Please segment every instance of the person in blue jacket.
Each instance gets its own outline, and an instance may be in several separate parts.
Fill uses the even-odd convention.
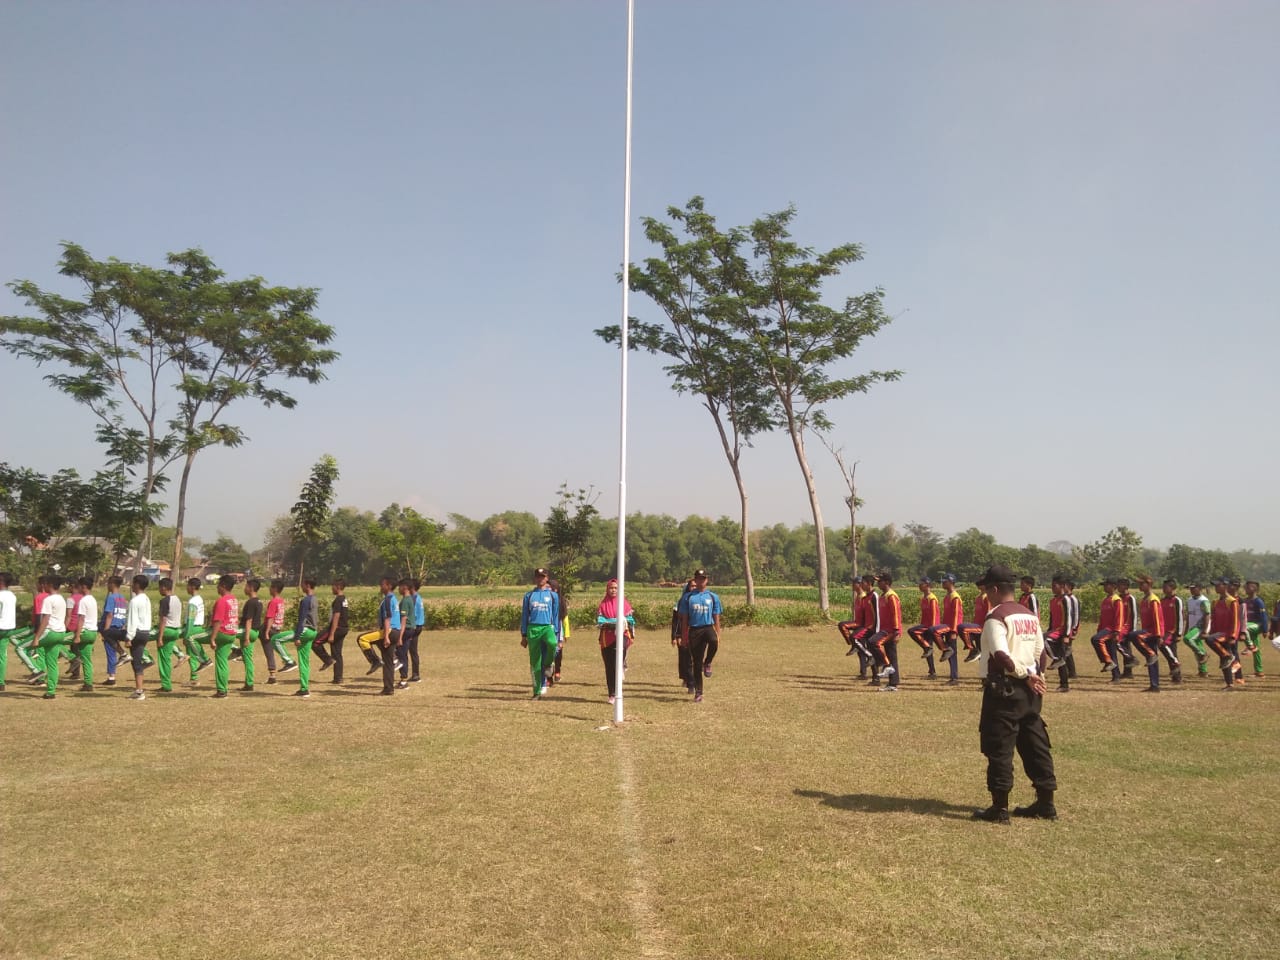
[[[545,568],[538,568],[534,574],[534,589],[526,593],[523,599],[520,626],[521,646],[528,649],[534,699],[544,697],[548,688],[548,676],[554,669],[554,660],[558,645],[557,630],[560,617],[558,594],[548,586],[549,575]]]
[[[693,576],[694,589],[680,598],[681,644],[689,648],[691,655],[691,669],[694,685],[694,702],[701,702],[703,698],[703,678],[710,675],[710,670],[705,668],[707,651],[718,647],[721,631],[722,604],[717,594],[707,589],[708,576],[705,570],[699,568]]]

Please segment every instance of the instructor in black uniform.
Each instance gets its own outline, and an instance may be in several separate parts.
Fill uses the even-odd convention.
[[[1039,618],[1014,601],[1015,573],[1005,565],[991,565],[976,585],[983,589],[992,607],[983,624],[980,642],[979,674],[984,684],[979,727],[981,752],[988,758],[987,786],[991,796],[991,807],[973,814],[976,820],[1007,824],[1009,820],[1008,800],[1013,784],[1012,756],[1015,748],[1036,791],[1035,803],[1014,809],[1013,816],[1054,820],[1057,816],[1054,801],[1056,782],[1049,738],[1040,714],[1045,684],[1037,669],[1045,646]]]

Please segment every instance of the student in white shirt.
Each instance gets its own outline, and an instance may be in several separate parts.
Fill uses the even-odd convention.
[[[39,650],[43,660],[44,681],[47,689],[43,699],[49,700],[55,698],[59,670],[58,659],[67,652],[70,634],[67,630],[67,602],[60,592],[62,582],[60,576],[45,577],[49,592],[43,600],[39,614],[40,618],[35,635],[29,645]]]
[[[144,661],[143,657],[150,639],[152,624],[152,610],[150,598],[145,594],[150,582],[147,577],[140,575],[134,577],[131,584],[133,593],[128,606],[126,624],[126,637],[129,643],[134,676],[135,689],[129,699],[145,700],[143,685]]]
[[[72,660],[79,663],[82,682],[81,692],[92,692],[94,679],[93,652],[98,636],[97,628],[99,621],[98,604],[92,592],[94,584],[93,578],[86,576],[79,580],[81,595],[75,608],[71,613],[72,638],[70,647]]]
[[[16,581],[12,574],[0,571],[0,692],[4,691],[6,681],[8,653],[11,644],[17,645],[23,641],[17,628],[16,597],[11,588]]]

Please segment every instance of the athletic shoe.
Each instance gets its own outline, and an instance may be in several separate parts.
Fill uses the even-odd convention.
[[[703,671],[703,677],[708,678],[712,676],[712,668],[709,666],[704,666]]]
[[[179,664],[185,662],[188,658],[187,654],[182,652],[177,652],[175,662]]]
[[[41,671],[31,676],[28,681],[30,685],[37,685],[43,682],[46,675],[44,671]]]
[[[1055,657],[1050,660],[1046,666],[1046,670],[1050,670],[1057,669],[1065,665],[1065,659]]]
[[[43,696],[42,699],[46,700],[50,700],[55,699],[55,694],[46,692]]]
[[[615,702],[615,697],[611,696],[610,695],[607,699],[607,700],[610,705],[614,705],[616,701]]]
[[[980,655],[980,652],[976,647],[968,652],[963,662],[965,663],[969,663],[979,659]]]
[[[1228,683],[1222,688],[1223,692],[1231,692],[1233,689],[1233,685]]]
[[[394,694],[394,690],[390,689],[382,689],[379,693],[379,695],[386,696],[390,696]]]
[[[329,669],[333,666],[334,661],[331,658],[330,660],[323,662],[319,668],[320,672]]]
[[[552,682],[556,683],[560,682],[561,678],[561,673],[557,671],[552,676]]]
[[[1100,673],[1110,673],[1114,665],[1108,661],[1109,662],[1104,662],[1101,666]]]
[[[289,662],[278,672],[283,673],[290,672],[297,669],[297,665],[293,662]]]
[[[267,681],[269,685],[277,683],[277,678],[270,675]]]
[[[409,682],[418,683],[422,682],[423,678],[419,675],[414,675],[409,678]]]
[[[251,692],[255,689],[253,684],[245,684],[240,688],[241,692]]]
[[[1111,678],[1111,683],[1124,683],[1124,677],[1123,677],[1118,674]]]
[[[1062,693],[1066,693],[1070,692],[1070,688],[1067,686],[1059,686],[1055,692]]]
[[[240,650],[236,649],[229,654],[229,661],[241,661],[243,658]]]
[[[921,660],[926,660],[932,655],[933,651],[930,649],[925,649],[920,658]]]
[[[1265,674],[1260,672],[1255,672],[1254,675],[1255,679],[1265,679]]]
[[[960,686],[961,684],[958,679],[950,679],[946,682],[948,686]]]
[[[1149,686],[1140,692],[1149,693],[1160,693],[1160,688],[1156,686]]]
[[[304,690],[300,689],[293,694],[294,697],[309,698],[310,694],[308,690]]]
[[[934,680],[938,679],[938,675],[935,671],[927,675],[927,679]]]
[[[1040,819],[1056,821],[1058,817],[1055,806],[1051,801],[1047,803],[1037,800],[1031,804],[1021,807],[1015,807],[1012,812],[1013,817]]]
[[[84,683],[80,688],[80,692],[93,692],[94,688],[93,684],[88,683]]]
[[[869,681],[867,685],[873,687],[879,687],[880,683],[878,679],[873,678]]]
[[[408,689],[408,683],[406,679],[400,679],[395,686],[397,690],[398,689]]]
[[[223,699],[228,697],[228,691],[217,691],[210,697],[216,699]]]
[[[1009,812],[1007,808],[992,806],[982,810],[972,812],[971,819],[978,821],[1008,825],[1010,824]]]
[[[197,666],[196,671],[197,674],[212,665],[212,660],[206,660],[201,661]]]
[[[115,677],[110,677],[104,681],[104,686],[112,686],[116,685],[117,681]]]
[[[888,665],[881,668],[881,675],[885,677],[891,676],[897,673],[896,668],[891,665]]]
[[[882,688],[879,688],[877,692],[894,693],[898,692],[898,686],[890,684]]]
[[[404,665],[397,657],[394,662],[394,668],[392,669],[398,670]]]
[[[545,696],[548,692],[549,687],[545,684],[540,688],[539,695],[540,697]]]
[[[382,669],[382,665],[380,661],[372,664],[367,671],[365,676],[370,675]]]
[[[851,645],[849,650],[846,652],[845,656],[853,656],[859,652],[857,648]]]
[[[130,695],[127,699],[136,700],[145,700],[145,692],[139,689],[135,689]]]
[[[703,701],[703,695],[700,691],[695,693],[694,698],[694,703],[699,703]]]
[[[1203,665],[1207,663],[1208,659],[1207,654],[1196,653],[1196,658],[1197,664]]]

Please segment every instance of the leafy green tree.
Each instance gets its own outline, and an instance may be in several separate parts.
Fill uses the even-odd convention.
[[[416,510],[392,504],[381,513],[377,524],[369,531],[382,559],[391,569],[409,578],[425,581],[445,564],[454,546],[445,533],[446,525],[419,514]]]
[[[590,488],[571,491],[564,482],[558,490],[558,499],[543,524],[544,538],[549,553],[551,568],[558,581],[561,593],[566,600],[574,593],[579,581],[579,575],[590,532],[591,522],[599,514],[594,504],[599,495]]]
[[[1089,575],[1125,575],[1135,570],[1142,558],[1142,537],[1126,526],[1116,526],[1101,538],[1076,549],[1075,555],[1082,561]]]
[[[219,532],[218,536],[203,550],[205,562],[216,572],[220,574],[242,573],[248,569],[250,558],[249,551],[227,534]]]
[[[1220,550],[1210,550],[1182,544],[1174,544],[1168,550],[1160,569],[1163,576],[1175,578],[1181,585],[1196,582],[1206,585],[1216,578],[1224,576],[1231,577],[1240,575],[1232,557]]]
[[[1017,564],[1017,551],[1012,548],[998,544],[993,536],[976,528],[970,528],[948,539],[946,561],[949,571],[953,573],[963,582],[974,582],[992,563],[1003,563],[1012,567]]]
[[[665,368],[677,393],[695,395],[711,417],[737,487],[740,504],[739,546],[748,606],[754,604],[754,584],[750,556],[748,496],[741,468],[741,455],[756,434],[773,429],[772,392],[746,359],[747,346],[726,320],[725,308],[732,310],[735,297],[734,233],[722,233],[698,196],[681,209],[673,206],[666,211],[671,224],[655,218],[642,218],[646,238],[661,249],[661,256],[647,259],[643,266],[631,265],[629,273],[632,290],[646,294],[665,315],[665,325],[633,321],[628,332],[631,345],[670,360]],[[619,342],[621,329],[616,325],[594,331],[608,342]]]
[[[875,371],[849,376],[835,376],[835,369],[892,320],[883,309],[884,292],[879,289],[846,298],[839,308],[822,303],[822,283],[863,258],[862,246],[851,242],[817,254],[793,240],[790,230],[796,211],[793,206],[757,219],[746,228],[719,235],[726,292],[717,306],[717,318],[728,324],[747,347],[740,360],[756,371],[773,393],[774,419],[785,427],[804,481],[813,518],[820,610],[829,611],[828,567],[822,511],[804,440],[808,430],[826,433],[834,428],[824,409],[829,403],[868,391],[874,384],[900,379],[900,370]]]
[[[309,477],[292,509],[291,541],[302,550],[299,565],[299,585],[301,585],[307,551],[320,543],[329,533],[331,513],[335,495],[335,485],[339,476],[339,470],[336,458],[326,453],[314,464]]]

